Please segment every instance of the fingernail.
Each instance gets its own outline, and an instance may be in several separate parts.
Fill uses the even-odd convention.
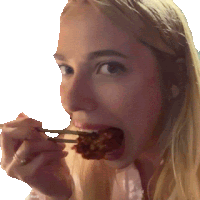
[[[19,119],[21,117],[27,117],[29,116],[25,115],[23,112],[18,115]]]

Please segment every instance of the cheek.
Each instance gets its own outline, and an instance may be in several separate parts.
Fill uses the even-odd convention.
[[[155,78],[150,79],[147,83],[148,84],[148,86],[149,84],[147,94],[149,94],[145,97],[148,99],[149,105],[149,118],[153,117],[159,114],[161,109],[162,103],[162,95],[160,85],[157,79]]]
[[[60,89],[60,95],[62,96],[64,90],[63,87],[62,83],[61,82]]]
[[[125,98],[120,98],[120,101],[117,102],[118,106],[119,106],[117,110],[119,111],[121,119],[125,122],[125,124],[132,127],[132,125],[136,126],[138,130],[141,130],[143,126],[143,128],[148,129],[148,125],[150,127],[151,124],[156,122],[158,117],[161,110],[162,97],[161,93],[160,86],[158,79],[155,77],[153,77],[149,79],[148,80],[142,79],[132,86],[132,88],[127,89],[126,92],[123,89],[123,92],[125,92],[121,97],[123,96]]]
[[[162,98],[162,96],[160,84],[158,79],[154,77],[154,78],[149,79],[147,82],[146,89],[147,87],[147,92],[148,96],[150,96],[151,99],[152,97],[152,101],[149,103],[160,103],[160,102]]]
[[[64,87],[62,83],[61,82],[60,89],[61,102],[63,105],[64,99],[64,93],[65,95],[64,91]]]

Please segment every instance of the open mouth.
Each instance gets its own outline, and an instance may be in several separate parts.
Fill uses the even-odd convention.
[[[123,142],[121,146],[119,148],[115,149],[112,151],[107,152],[104,157],[105,160],[110,160],[111,161],[119,159],[122,155],[124,151],[125,147],[125,142]]]
[[[124,133],[121,129],[113,127],[105,129],[104,129],[97,131],[90,131],[91,134],[82,135],[81,134],[77,140],[78,143],[71,148],[75,149],[77,153],[81,154],[83,158],[88,159],[98,159],[96,160],[103,159],[113,159],[108,156],[113,156],[111,157],[115,158],[121,154],[122,145],[124,138]],[[84,132],[86,131],[85,129]]]

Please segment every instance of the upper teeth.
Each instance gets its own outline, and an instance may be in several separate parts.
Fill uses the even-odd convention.
[[[93,130],[83,129],[79,129],[78,131],[91,133],[94,132],[98,132],[98,130]]]

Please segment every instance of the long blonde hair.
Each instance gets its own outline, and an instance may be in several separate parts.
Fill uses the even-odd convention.
[[[159,175],[154,193],[153,200],[159,200],[166,199],[166,193],[171,195],[171,200],[200,200],[200,194],[200,136],[200,64],[197,52],[193,42],[192,35],[184,15],[180,9],[176,6],[172,0],[86,0],[85,2],[89,3],[97,8],[111,20],[114,24],[122,29],[126,29],[127,33],[131,34],[154,51],[160,67],[160,73],[162,85],[164,113],[163,121],[159,134],[160,137],[159,142],[161,155],[165,160],[163,168]],[[71,153],[67,160],[72,173],[80,180],[81,193],[78,189],[77,181],[74,190],[74,199],[80,200],[94,200],[111,199],[113,180],[115,176],[115,171],[111,168],[105,165],[103,160],[97,161],[93,160],[91,161],[85,160],[75,153]],[[170,89],[172,85],[177,85],[180,90],[180,94],[176,99],[172,99],[169,103],[167,98],[170,93]],[[61,22],[71,4],[76,2],[76,0],[71,0],[65,7],[61,16]],[[176,62],[178,58],[183,58],[183,62]]]

